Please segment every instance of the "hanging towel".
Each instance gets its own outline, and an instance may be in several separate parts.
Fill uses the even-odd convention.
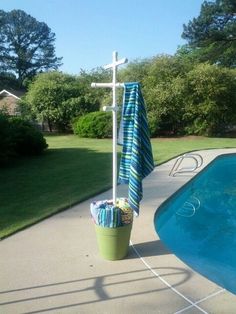
[[[154,168],[154,165],[152,151],[149,135],[149,131],[148,126],[144,101],[141,91],[139,83],[126,83],[124,91],[124,99],[122,116],[123,138],[123,146],[120,164],[119,175],[119,182],[122,183],[128,184],[128,198],[130,206],[136,213],[138,216],[139,212],[139,204],[142,198],[142,179],[148,175]]]

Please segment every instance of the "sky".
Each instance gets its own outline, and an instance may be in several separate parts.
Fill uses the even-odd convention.
[[[57,57],[63,57],[63,66],[59,69],[64,72],[72,74],[79,74],[81,69],[88,71],[94,68],[111,63],[112,59],[112,52],[117,50],[119,58],[126,57],[130,61],[142,58],[148,58],[160,54],[174,54],[178,47],[186,43],[181,37],[183,30],[183,24],[187,24],[192,18],[199,16],[201,5],[204,0],[121,0],[117,1],[111,0],[0,0],[0,9],[6,11],[10,11],[14,9],[19,9],[23,10],[41,22],[45,22],[56,35],[56,40],[55,44]]]

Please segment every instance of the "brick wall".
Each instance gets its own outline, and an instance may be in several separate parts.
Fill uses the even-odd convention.
[[[16,111],[18,99],[15,98],[15,97],[8,95],[0,95],[0,110],[2,109],[6,109],[9,115],[16,115],[17,113]]]

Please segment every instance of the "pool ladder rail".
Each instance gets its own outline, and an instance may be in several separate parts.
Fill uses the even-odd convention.
[[[189,218],[195,215],[197,209],[199,209],[201,205],[200,201],[196,196],[192,196],[189,200],[184,202],[183,206],[179,208],[176,212],[176,214],[180,216]]]
[[[201,167],[203,163],[203,159],[201,155],[197,153],[187,153],[178,157],[175,162],[170,172],[169,171],[169,176],[174,176],[179,173],[189,173],[193,172],[197,169]],[[195,164],[191,167],[184,167],[180,168],[180,166],[185,159],[191,159],[194,163]]]

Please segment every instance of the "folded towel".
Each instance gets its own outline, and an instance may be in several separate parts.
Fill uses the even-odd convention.
[[[152,151],[150,140],[145,106],[139,83],[126,83],[124,91],[124,99],[122,117],[123,139],[123,146],[120,164],[119,177],[119,182],[124,183],[129,185],[129,189],[128,196],[130,207],[135,211],[138,216],[139,212],[139,204],[143,196],[142,189],[142,179],[148,175],[154,168],[154,165]]]
[[[133,219],[133,211],[130,207],[127,198],[118,198],[117,201],[116,205],[121,209],[121,214],[122,224],[124,225],[132,223]]]
[[[93,202],[90,204],[90,208],[91,214],[95,223],[98,225],[105,227],[114,228],[122,226],[128,224],[132,223],[133,219],[133,212],[131,208],[129,206],[128,200],[124,198],[118,198],[117,201],[116,206],[113,205],[113,201],[109,200]]]

